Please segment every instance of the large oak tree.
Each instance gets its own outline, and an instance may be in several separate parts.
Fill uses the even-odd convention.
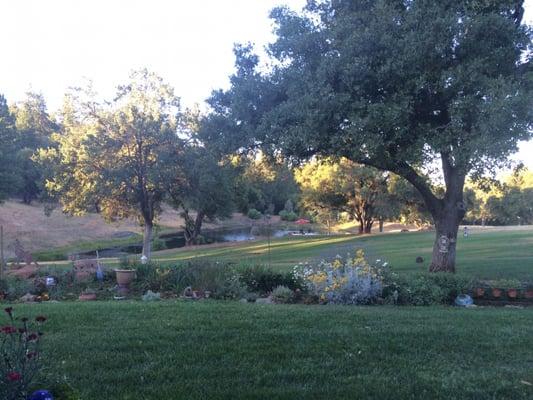
[[[523,0],[310,0],[303,12],[297,13],[283,7],[272,11],[277,39],[269,48],[270,68],[259,68],[259,59],[249,46],[236,47],[237,67],[229,90],[215,92],[210,100],[213,112],[204,126],[204,136],[234,147],[258,146],[298,158],[306,158],[313,155],[342,156],[353,161],[396,173],[414,185],[423,198],[436,226],[436,237],[430,271],[455,271],[456,242],[459,223],[464,215],[463,187],[467,175],[479,176],[507,162],[509,154],[517,150],[517,142],[531,137],[532,106],[531,31],[522,22]],[[439,164],[446,190],[441,196],[420,172],[421,166]]]

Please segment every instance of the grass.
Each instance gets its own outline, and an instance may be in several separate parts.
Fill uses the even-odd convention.
[[[314,261],[324,258],[332,258],[339,254],[354,253],[355,249],[362,248],[371,260],[377,259],[386,260],[398,271],[406,272],[425,271],[430,260],[435,232],[412,232],[367,236],[291,237],[272,240],[269,253],[267,241],[250,242],[236,245],[173,250],[156,253],[155,259],[164,262],[182,261],[194,258],[207,258],[251,264],[271,264],[274,268],[287,269],[301,262]],[[467,238],[459,236],[457,251],[457,269],[459,273],[484,279],[514,278],[533,281],[533,229],[518,229],[520,230],[475,231]],[[422,265],[414,262],[417,256],[423,257],[425,261]]]
[[[221,302],[205,302],[195,303],[168,301],[157,303],[124,302],[72,303],[25,305],[15,306],[16,312],[33,316],[42,313],[50,317],[45,328],[44,351],[49,376],[65,377],[84,399],[296,399],[352,399],[363,398],[388,399],[533,399],[533,358],[533,311],[526,309],[459,309],[440,307],[415,308],[407,307],[277,306]]]
[[[354,254],[355,249],[362,248],[371,260],[379,259],[388,261],[395,269],[401,272],[425,271],[430,261],[435,232],[411,232],[364,236],[344,235],[340,236],[288,237],[271,240],[270,250],[266,240],[210,246],[202,246],[154,252],[154,259],[162,263],[174,263],[188,260],[205,258],[251,265],[256,264],[271,265],[274,269],[286,270],[301,262],[311,262],[323,259],[330,259],[338,255]],[[457,269],[458,273],[482,279],[516,279],[533,281],[533,227],[513,230],[482,230],[471,232],[469,238],[459,237],[457,251]],[[426,261],[422,264],[418,264],[414,261],[419,255]],[[112,265],[117,263],[117,259],[107,259],[106,263]]]

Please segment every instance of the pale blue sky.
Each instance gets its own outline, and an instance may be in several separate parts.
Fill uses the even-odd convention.
[[[61,0],[0,0],[0,25],[3,57],[0,63],[0,90],[10,102],[21,100],[28,89],[43,92],[52,111],[59,106],[63,95],[69,86],[80,85],[85,77],[93,80],[95,89],[104,96],[111,96],[117,84],[125,80],[132,69],[145,67],[158,73],[173,85],[187,107],[204,101],[213,89],[228,86],[228,76],[232,73],[234,60],[232,50],[234,43],[251,41],[260,47],[272,40],[272,25],[268,17],[269,9],[281,3],[298,10],[305,4],[305,0]],[[533,170],[533,141],[522,146],[518,158],[524,160]],[[533,0],[526,0],[526,20],[533,24]]]

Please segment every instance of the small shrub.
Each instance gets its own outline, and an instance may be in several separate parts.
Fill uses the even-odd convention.
[[[261,212],[253,208],[249,210],[247,214],[247,217],[251,219],[256,220],[260,219],[262,216]]]
[[[283,210],[279,212],[280,219],[284,221],[290,221],[288,222],[296,221],[298,218],[297,214],[292,211],[289,211]]]
[[[241,271],[241,279],[246,285],[249,291],[264,294],[272,292],[277,286],[286,286],[293,291],[298,289],[301,290],[305,290],[306,286],[302,278],[293,272],[279,273],[262,266],[255,266],[253,267],[248,267]]]
[[[456,297],[460,294],[464,294],[470,291],[472,284],[471,280],[467,278],[447,273],[425,273],[406,275],[400,275],[390,272],[385,274],[384,283],[383,296],[388,303],[403,305],[415,305],[420,306],[438,304],[452,304]]]
[[[285,286],[277,286],[272,292],[272,299],[275,303],[280,304],[285,304],[292,303],[294,300],[294,293],[292,290]]]
[[[380,267],[370,266],[365,258],[362,250],[359,250],[354,258],[349,257],[343,258],[339,256],[332,262],[322,261],[317,267],[305,267],[302,272],[302,275],[308,285],[309,291],[317,296],[322,303],[339,304],[370,304],[376,302],[381,295],[382,291],[382,282],[383,278]]]
[[[134,283],[135,288],[144,293],[149,290],[153,292],[169,291],[175,289],[177,282],[178,269],[175,265],[174,267],[161,266],[155,263],[149,263],[145,264],[139,264],[135,265],[136,275],[136,279]]]
[[[238,274],[234,274],[223,277],[225,278],[218,282],[216,286],[212,292],[215,299],[230,300],[235,300],[243,298],[247,294],[247,290],[245,285],[240,281],[240,277]]]
[[[157,292],[155,293],[150,290],[149,290],[142,296],[142,300],[145,301],[157,301],[161,300],[161,296],[160,293]]]

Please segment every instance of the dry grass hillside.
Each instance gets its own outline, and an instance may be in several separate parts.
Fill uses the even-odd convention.
[[[19,239],[25,249],[31,251],[44,250],[54,247],[65,246],[76,242],[129,237],[133,233],[142,233],[135,220],[126,220],[107,224],[98,214],[90,214],[80,217],[70,217],[56,210],[49,217],[44,214],[42,205],[36,203],[28,206],[16,201],[6,201],[0,205],[0,223],[4,228],[4,240],[7,258],[13,256],[13,250],[11,245],[15,239]],[[165,228],[178,230],[183,223],[177,211],[166,206],[158,224]],[[225,225],[236,225],[245,223],[246,218],[236,215],[231,221],[225,222]],[[217,225],[206,223],[206,228],[214,227]]]

